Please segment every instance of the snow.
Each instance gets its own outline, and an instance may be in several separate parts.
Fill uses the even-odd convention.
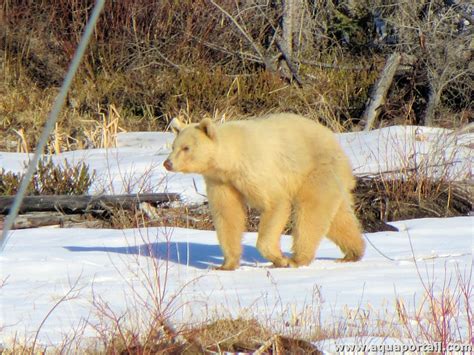
[[[165,279],[155,280],[153,273],[154,265],[163,273],[167,270],[165,304],[175,296],[176,311],[172,319],[178,323],[207,319],[213,315],[239,315],[250,310],[261,317],[273,317],[277,320],[288,319],[301,313],[308,307],[318,307],[314,300],[316,288],[324,298],[321,307],[323,321],[328,321],[343,314],[345,308],[354,309],[369,304],[376,309],[395,302],[396,297],[403,297],[408,305],[423,294],[423,286],[416,269],[418,264],[425,281],[438,279],[443,275],[472,267],[472,241],[474,222],[472,216],[441,219],[421,219],[392,223],[401,228],[401,232],[380,232],[365,235],[370,240],[365,257],[361,262],[350,264],[336,263],[335,259],[342,256],[336,246],[327,240],[323,241],[316,260],[309,266],[298,269],[274,269],[255,250],[256,233],[246,233],[243,240],[244,250],[241,268],[233,272],[214,271],[209,268],[222,263],[222,256],[214,233],[207,231],[159,228],[118,230],[62,229],[46,228],[15,231],[0,260],[2,267],[2,278],[8,279],[1,291],[3,337],[5,341],[17,332],[31,339],[46,315],[58,300],[67,293],[72,284],[77,280],[79,290],[74,298],[61,304],[48,319],[41,330],[40,339],[44,342],[59,342],[71,329],[75,329],[84,318],[92,325],[99,322],[93,303],[97,295],[118,314],[123,314],[139,295],[148,298],[146,285],[149,279],[163,286]],[[290,253],[291,239],[285,235],[282,239],[282,251]],[[89,336],[95,335],[91,327],[84,333]],[[372,244],[386,255],[388,259],[373,248]]]
[[[243,239],[242,267],[232,272],[215,271],[210,268],[222,263],[222,255],[214,232],[174,228],[152,228],[119,230],[43,228],[13,231],[4,251],[0,256],[1,280],[6,282],[0,290],[0,342],[9,343],[14,336],[31,342],[39,328],[38,339],[42,344],[59,343],[74,331],[83,333],[85,337],[97,336],[96,328],[105,321],[99,305],[105,306],[118,317],[129,311],[125,319],[131,324],[146,320],[155,295],[161,295],[174,324],[197,322],[219,316],[255,315],[264,321],[269,320],[282,324],[319,316],[323,323],[331,323],[347,316],[347,310],[365,308],[382,312],[388,308],[393,310],[396,298],[402,298],[408,307],[415,307],[425,291],[422,282],[442,283],[457,272],[469,272],[472,268],[474,217],[408,220],[391,223],[400,231],[365,234],[368,242],[365,258],[357,263],[337,263],[335,259],[341,257],[340,251],[328,239],[322,242],[315,261],[309,266],[296,269],[275,269],[255,249],[257,233],[246,233]],[[200,176],[167,173],[162,166],[173,137],[165,133],[121,133],[118,138],[118,148],[66,152],[53,157],[54,161],[86,162],[99,178],[91,189],[91,193],[157,192],[166,191],[181,193],[189,204],[205,201],[205,184]],[[445,130],[416,127],[391,127],[364,133],[339,134],[342,145],[349,155],[358,174],[373,174],[406,166],[416,157],[436,162],[454,158],[451,178],[466,178],[472,174],[472,157],[469,146],[473,135],[443,140],[443,149],[435,148],[442,137],[453,137],[453,133]],[[21,172],[28,155],[15,153],[0,153],[0,168]],[[291,236],[282,236],[282,250],[288,254],[291,249]],[[334,347],[334,340],[317,344],[330,352]],[[58,303],[67,294],[67,299]]]
[[[392,126],[364,133],[358,132],[340,134],[340,143],[350,157],[356,174],[372,174],[403,169],[410,169],[416,166],[424,168],[428,175],[436,176],[442,173],[446,163],[449,163],[449,174],[452,179],[463,180],[472,174],[472,152],[469,145],[472,141],[472,134],[457,134],[450,130],[440,128],[413,126]]]

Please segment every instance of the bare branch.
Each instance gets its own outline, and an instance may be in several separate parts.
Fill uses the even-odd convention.
[[[222,12],[235,26],[239,31],[246,39],[264,63],[267,68],[267,69],[271,69],[268,65],[268,64],[263,53],[263,51],[260,47],[254,40],[232,15],[219,5],[215,2],[213,0],[209,0],[212,4]]]
[[[300,87],[304,84],[301,78],[298,73],[298,69],[291,59],[291,55],[288,51],[284,42],[283,42],[279,36],[276,39],[276,44],[282,55],[293,77],[297,83]]]

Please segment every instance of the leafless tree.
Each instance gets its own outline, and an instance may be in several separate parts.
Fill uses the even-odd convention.
[[[465,1],[449,6],[443,1],[429,0],[421,2],[397,1],[390,5],[384,5],[380,4],[380,8],[385,9],[387,21],[394,27],[398,29],[398,41],[397,48],[400,52],[416,56],[425,72],[426,81],[425,85],[429,88],[429,92],[423,118],[423,123],[429,126],[434,125],[436,118],[436,114],[442,100],[443,94],[447,88],[455,86],[469,88],[463,91],[464,101],[470,101],[468,96],[472,95],[474,69],[472,65],[472,49],[474,44],[473,35],[473,24],[468,22],[465,12],[462,7]],[[465,22],[469,23],[468,29],[462,29],[460,25]]]

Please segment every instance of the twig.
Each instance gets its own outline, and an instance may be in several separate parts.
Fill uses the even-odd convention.
[[[240,51],[234,51],[229,49],[210,42],[204,40],[196,36],[192,35],[190,35],[193,39],[197,41],[207,47],[221,52],[232,56],[243,58],[247,60],[252,62],[264,64],[264,60],[253,54]]]
[[[303,86],[303,82],[301,78],[298,73],[298,70],[296,66],[293,62],[290,54],[287,50],[286,46],[280,37],[278,36],[276,39],[276,43],[277,47],[281,53],[293,77],[299,86],[301,87]]]
[[[376,175],[381,175],[399,173],[403,173],[412,171],[416,171],[420,169],[420,166],[416,167],[410,168],[405,167],[397,169],[378,172],[379,173],[368,173],[360,175],[356,175],[360,178],[371,178],[375,176]],[[429,168],[442,167],[451,166],[458,163],[462,163],[462,161],[458,160],[453,161],[444,163],[428,165],[423,165],[423,168]]]
[[[372,66],[359,66],[341,65],[337,64],[325,63],[321,62],[304,60],[300,60],[300,63],[307,65],[317,66],[321,68],[333,69],[340,70],[357,71],[370,70]]]
[[[273,336],[260,346],[253,354],[256,355],[261,355],[267,352],[265,351],[273,344],[278,342],[278,335],[273,335]]]
[[[364,233],[364,236],[365,238],[369,243],[380,255],[389,260],[393,262],[397,261],[396,260],[392,258],[391,258],[385,254],[371,242],[371,240],[366,236],[368,235]]]
[[[222,12],[225,16],[229,18],[229,19],[246,39],[264,63],[267,68],[267,69],[271,70],[273,69],[271,63],[270,63],[266,60],[262,50],[247,32],[238,22],[232,15],[219,5],[215,2],[212,0],[210,0],[211,3]]]
[[[78,291],[76,288],[82,276],[82,274],[78,276],[78,277],[65,295],[58,300],[48,312],[41,322],[36,332],[31,348],[31,354],[35,354],[35,348],[38,338],[40,332],[47,320],[56,309],[56,308],[64,302],[74,299],[78,295],[76,294],[71,297],[70,295],[74,292]]]
[[[67,94],[84,55],[92,35],[99,16],[104,6],[105,0],[97,0],[83,34],[77,48],[61,88],[56,98],[38,142],[35,153],[29,164],[21,183],[10,212],[5,222],[0,239],[0,252],[4,250],[9,234],[11,228],[17,215],[23,199],[26,194],[29,184],[37,167],[41,155],[46,145],[50,134],[53,129],[66,100]]]

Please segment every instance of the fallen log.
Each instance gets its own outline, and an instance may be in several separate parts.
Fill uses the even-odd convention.
[[[54,212],[51,211],[47,212],[34,212],[18,215],[13,224],[12,230],[19,229],[40,228],[44,227],[53,228],[105,228],[109,227],[108,223],[103,220],[90,218],[87,214],[64,214],[60,212]],[[0,230],[3,229],[5,217],[0,215]]]
[[[45,226],[62,225],[65,223],[71,223],[75,222],[77,223],[83,221],[83,215],[78,214],[74,214],[66,215],[59,212],[32,212],[34,213],[29,213],[18,216],[15,220],[12,229],[19,229],[36,228]]]
[[[180,199],[178,193],[151,193],[147,194],[104,195],[93,196],[89,195],[56,195],[28,196],[23,199],[19,213],[31,212],[50,211],[59,211],[69,213],[84,213],[92,210],[103,209],[108,206],[114,206],[129,209],[138,205],[142,202],[155,203],[162,203],[176,201]],[[0,196],[0,214],[8,214],[13,203],[15,196]]]

